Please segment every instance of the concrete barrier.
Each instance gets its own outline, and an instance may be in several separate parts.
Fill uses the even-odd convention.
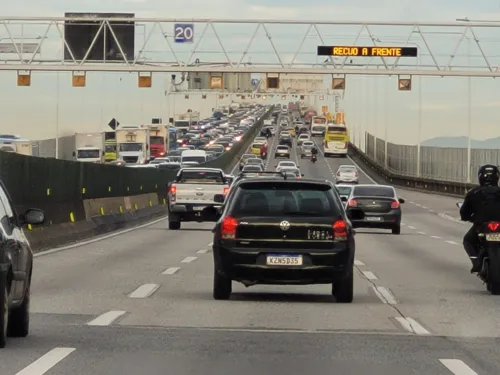
[[[471,189],[478,185],[428,179],[421,179],[413,177],[397,175],[388,171],[365,154],[354,145],[350,143],[349,152],[349,156],[357,163],[378,183],[385,183],[412,190],[457,197],[462,197]]]

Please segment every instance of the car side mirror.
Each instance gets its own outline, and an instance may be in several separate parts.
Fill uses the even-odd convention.
[[[42,210],[36,209],[28,209],[25,213],[20,216],[21,222],[24,224],[30,224],[32,225],[43,224],[45,220],[44,212]]]
[[[405,202],[406,201],[402,198],[399,198],[399,203],[404,204]]]
[[[217,203],[224,203],[225,197],[225,195],[221,194],[216,194],[214,197],[214,202]]]
[[[341,197],[341,201],[345,203],[346,202],[348,201],[347,197],[343,196]]]

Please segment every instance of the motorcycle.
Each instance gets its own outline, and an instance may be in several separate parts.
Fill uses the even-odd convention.
[[[268,159],[267,158],[267,152],[263,152],[261,155],[261,158],[264,160]]]
[[[312,154],[311,159],[312,163],[315,163],[317,160],[317,156],[316,154]]]
[[[486,285],[488,291],[493,295],[500,295],[500,222],[487,222],[480,226],[478,230],[479,246],[479,255],[478,257],[482,264],[481,271],[478,272],[478,276]],[[462,203],[457,203],[457,207],[461,209]]]

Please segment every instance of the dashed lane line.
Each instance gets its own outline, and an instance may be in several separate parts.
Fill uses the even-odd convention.
[[[191,257],[187,257],[182,260],[181,263],[190,263],[196,260],[197,258],[198,260],[198,257],[190,256]]]
[[[159,288],[159,284],[144,284],[136,289],[135,291],[130,294],[129,293],[129,298],[133,298],[135,299],[142,298],[146,298],[150,296]]]
[[[197,254],[204,254],[208,252],[210,250],[208,249],[201,249],[197,251]]]
[[[478,375],[478,373],[473,370],[465,363],[461,360],[457,359],[440,359],[439,361],[450,371],[454,374],[457,375]]]
[[[458,243],[454,241],[449,240],[445,241],[449,244],[454,245],[458,245]]]
[[[398,304],[395,298],[388,288],[374,285],[372,287],[374,291],[377,296],[384,304],[394,305]]]
[[[404,317],[400,316],[402,317],[397,317],[395,318],[398,323],[406,330],[417,335],[430,335],[430,332],[422,326],[422,325],[412,318],[408,317]]]
[[[431,238],[438,239],[442,239],[442,237],[433,235],[434,236],[430,236]]]
[[[358,260],[355,260],[354,263],[354,265],[359,266],[364,266],[366,265],[362,262]]]
[[[166,269],[162,274],[163,275],[172,275],[176,273],[180,270],[180,267],[170,267]]]
[[[68,356],[77,349],[76,348],[58,347],[53,349],[14,375],[42,375],[47,373],[51,369]]]
[[[370,271],[362,271],[363,274],[365,278],[369,279],[370,280],[376,280],[378,279],[374,273]]]
[[[126,314],[126,311],[109,311],[99,316],[93,320],[88,323],[87,324],[87,325],[92,326],[108,326],[112,324],[119,318],[125,314]]]

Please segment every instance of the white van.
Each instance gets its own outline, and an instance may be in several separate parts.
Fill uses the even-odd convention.
[[[207,155],[206,151],[202,150],[187,150],[182,152],[181,157],[181,164],[194,162],[200,164],[207,162]]]

